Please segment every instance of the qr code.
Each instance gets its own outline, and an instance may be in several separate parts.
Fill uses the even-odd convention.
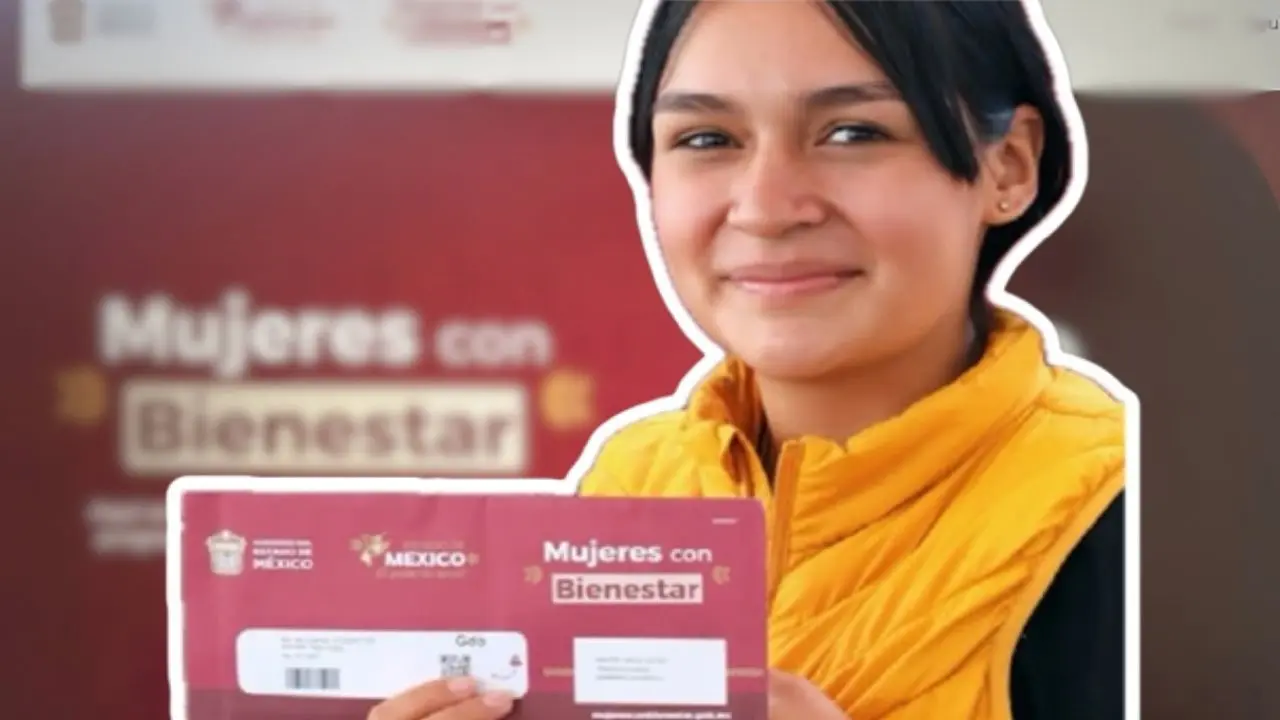
[[[440,656],[441,672],[441,676],[445,678],[458,677],[463,677],[471,675],[471,655],[445,654]]]

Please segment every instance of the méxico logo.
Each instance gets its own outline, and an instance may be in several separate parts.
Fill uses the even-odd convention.
[[[481,559],[477,553],[469,552],[462,541],[435,541],[415,540],[396,542],[386,533],[362,534],[351,541],[351,548],[359,563],[376,571],[376,575],[381,578],[454,579],[463,577],[468,569],[477,565]]]

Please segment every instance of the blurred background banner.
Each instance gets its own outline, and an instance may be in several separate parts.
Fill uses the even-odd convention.
[[[167,716],[161,502],[167,481],[184,473],[563,476],[597,423],[628,406],[668,393],[697,357],[659,300],[636,233],[634,205],[612,153],[612,90],[634,0],[542,0],[500,5],[436,4],[413,48],[383,31],[392,3],[271,0],[200,4],[191,0],[50,0],[0,5],[0,26],[22,29],[0,43],[0,220],[6,431],[0,434],[7,502],[0,504],[0,532],[8,546],[0,582],[0,636],[7,639],[0,677],[0,717],[160,720]],[[1280,263],[1280,93],[1202,100],[1152,96],[1215,84],[1187,69],[1185,87],[1168,83],[1195,59],[1213,65],[1221,38],[1244,27],[1280,46],[1261,5],[1182,17],[1184,31],[1153,24],[1127,40],[1107,23],[1138,16],[1137,3],[1049,0],[1078,85],[1092,151],[1090,183],[1077,213],[1017,274],[1012,288],[1051,314],[1075,346],[1135,387],[1144,402],[1144,718],[1280,718],[1274,647],[1280,647],[1280,585],[1264,554],[1280,540],[1268,511],[1279,502],[1280,446],[1272,440],[1280,335],[1272,329]],[[583,93],[162,93],[154,90],[301,88],[591,90]],[[1225,87],[1261,87],[1260,76],[1236,75]],[[23,92],[28,87],[92,89],[96,92]]]
[[[112,87],[187,89],[469,89],[610,91],[616,84],[626,40],[639,0],[151,0],[22,0],[22,81],[29,88]],[[1071,64],[1075,87],[1092,91],[1280,88],[1280,0],[1150,0],[1117,3],[1113,0],[1044,0],[1045,11]]]
[[[499,88],[597,90],[613,87],[636,6],[635,0],[248,0],[23,0],[23,82],[30,87],[97,86],[164,88],[286,89],[300,87],[371,89]]]
[[[0,715],[46,714],[37,701],[68,708],[47,716],[157,720],[166,714],[162,495],[169,480],[185,473],[562,477],[598,423],[629,405],[669,392],[697,357],[659,301],[635,231],[634,206],[612,158],[608,100],[559,101],[471,98],[242,98],[37,97],[8,91],[0,101],[16,112],[19,143],[5,148],[3,168],[6,337],[22,350],[5,359],[6,401],[22,426],[0,440],[21,503],[5,506],[5,528],[39,536],[43,551],[6,560],[5,603],[32,604],[10,636],[27,640],[39,659],[1,680]],[[91,683],[81,696],[60,692],[56,675],[71,672]],[[33,632],[74,639],[76,654],[64,658],[65,643],[37,643]]]

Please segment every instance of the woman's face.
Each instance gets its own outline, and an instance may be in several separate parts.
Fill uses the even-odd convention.
[[[899,100],[880,69],[856,46],[823,4],[802,2],[700,2],[671,54],[655,105],[651,203],[662,252],[680,297],[704,332],[765,376],[807,381],[891,358],[937,334],[963,332],[979,241],[1000,199],[989,170],[973,185],[952,178],[931,154],[907,106]],[[1015,207],[1028,205],[1031,197],[1010,197]]]

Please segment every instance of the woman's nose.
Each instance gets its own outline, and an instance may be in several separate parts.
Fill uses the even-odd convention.
[[[825,206],[813,180],[812,173],[804,158],[794,151],[782,149],[759,151],[744,168],[735,185],[728,220],[730,225],[747,234],[766,239],[782,239],[799,228],[820,224],[826,218]]]

